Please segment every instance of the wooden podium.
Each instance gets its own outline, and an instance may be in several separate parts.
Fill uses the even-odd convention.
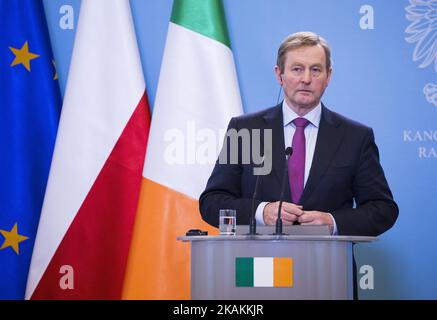
[[[191,299],[197,300],[204,299],[238,300],[261,299],[353,299],[353,244],[358,243],[375,241],[376,237],[300,235],[236,235],[234,236],[188,236],[178,237],[178,240],[191,243]],[[236,264],[237,258],[253,258],[267,257],[272,258],[286,257],[292,259],[292,285],[287,287],[259,287],[237,286],[236,275]]]

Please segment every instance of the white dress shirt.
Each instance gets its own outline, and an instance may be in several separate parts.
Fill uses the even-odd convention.
[[[305,139],[305,162],[304,185],[305,186],[307,182],[313,159],[319,127],[321,116],[321,102],[311,111],[302,117],[306,119],[310,122],[304,129]],[[296,130],[296,128],[292,121],[300,116],[291,109],[284,99],[282,106],[283,118],[284,134],[285,148],[292,145],[292,138]],[[258,225],[264,225],[263,213],[265,206],[270,202],[262,202],[257,208],[255,217]],[[337,234],[337,227],[334,218],[331,216],[334,222],[334,227],[333,234]]]

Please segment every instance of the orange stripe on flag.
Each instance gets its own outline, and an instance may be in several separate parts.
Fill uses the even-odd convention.
[[[201,218],[198,208],[198,201],[147,179],[143,178],[139,202],[123,291],[123,299],[190,299],[190,244],[177,241],[175,237],[184,235],[188,229],[199,229],[206,230],[211,234],[218,234],[218,230],[206,224]]]
[[[292,287],[293,283],[292,276],[292,258],[275,257],[273,261],[274,275],[274,287]]]

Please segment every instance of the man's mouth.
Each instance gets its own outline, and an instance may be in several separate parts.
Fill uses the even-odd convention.
[[[312,93],[312,91],[303,89],[302,90],[298,90],[298,92],[303,93]]]

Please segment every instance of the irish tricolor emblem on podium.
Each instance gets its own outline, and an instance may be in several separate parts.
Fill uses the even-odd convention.
[[[293,263],[291,257],[236,257],[235,264],[235,281],[236,287],[292,287],[293,283]]]

